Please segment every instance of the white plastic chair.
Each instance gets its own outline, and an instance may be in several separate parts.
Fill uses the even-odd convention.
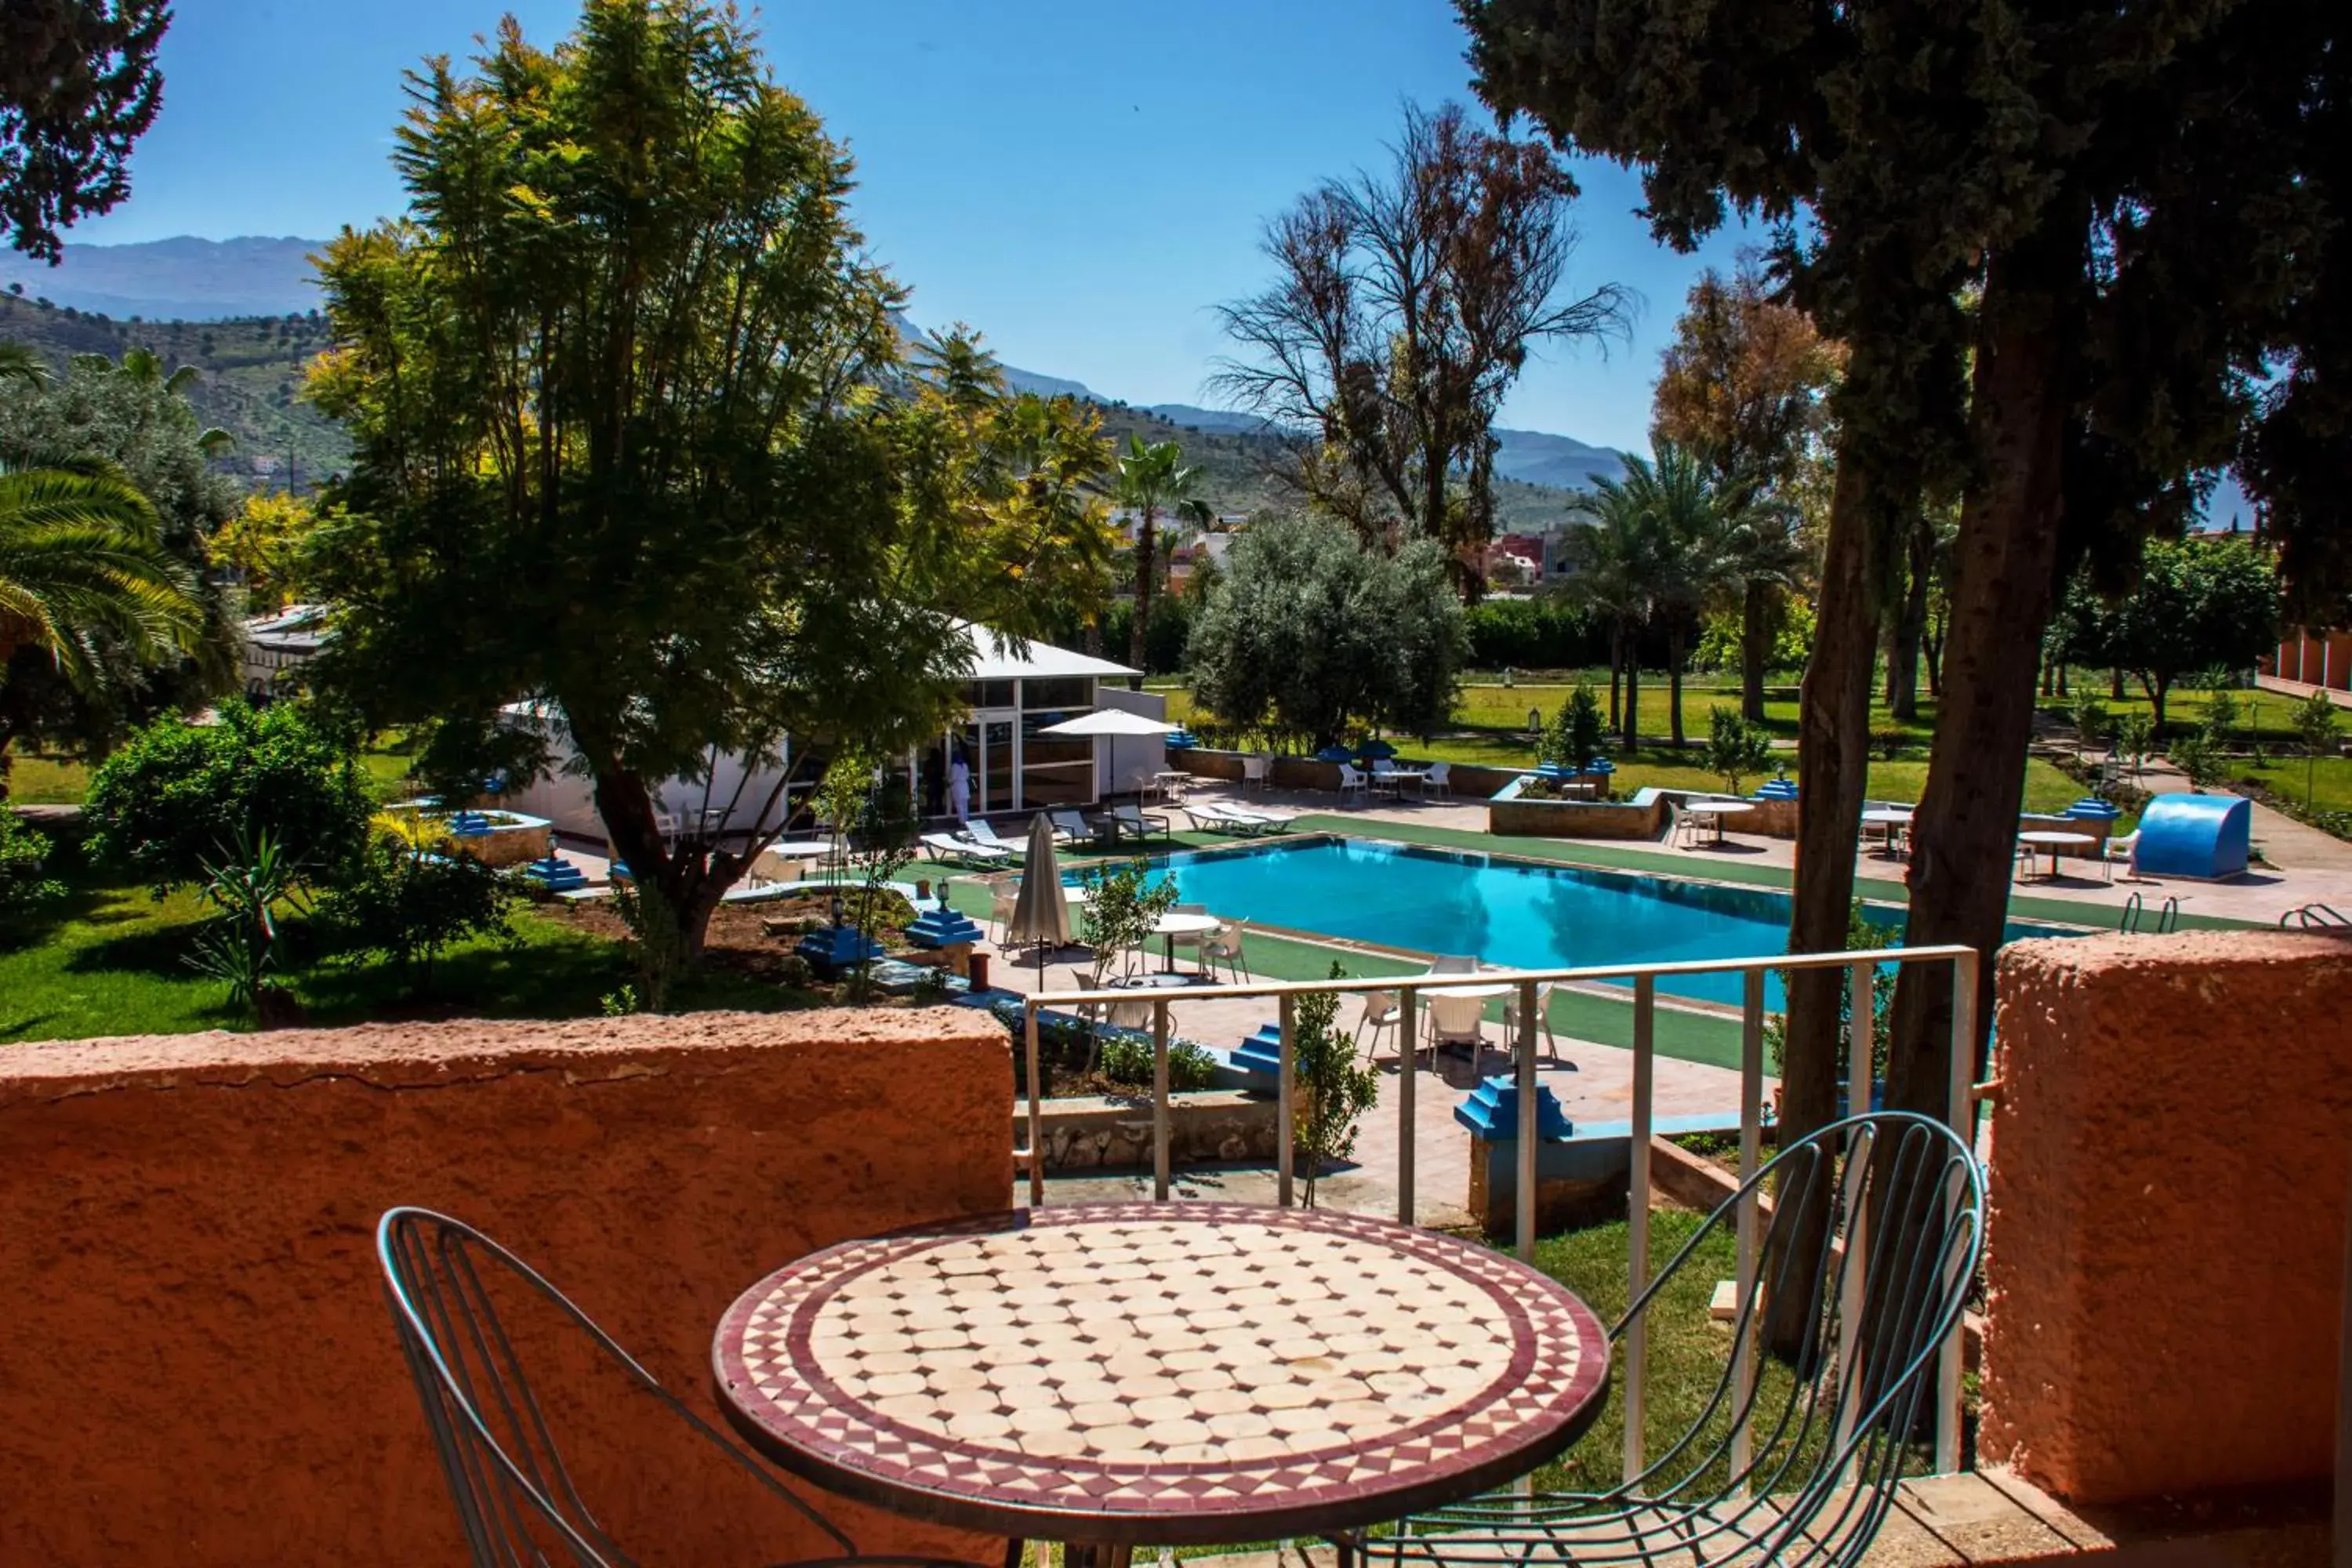
[[[1018,876],[1007,876],[992,879],[989,883],[992,903],[990,921],[996,929],[996,940],[1000,947],[1009,939],[1009,925],[1017,903],[1021,879]]]
[[[1366,774],[1350,764],[1343,763],[1338,765],[1340,795],[1343,804],[1349,794],[1363,795],[1368,801],[1370,781]]]
[[[1450,797],[1450,762],[1439,761],[1428,765],[1423,786],[1424,795],[1432,795],[1441,797]]]
[[[1483,1029],[1485,1000],[1477,997],[1452,996],[1432,993],[1423,997],[1428,1022],[1427,1039],[1433,1049],[1456,1043],[1468,1046],[1474,1066],[1485,1043]]]
[[[1271,758],[1262,753],[1248,753],[1242,758],[1243,782],[1244,788],[1254,787],[1263,791],[1269,787]]]
[[[1370,762],[1369,785],[1372,789],[1401,795],[1402,784],[1393,760],[1387,758],[1375,758]]]
[[[1177,933],[1165,941],[1172,941],[1172,950],[1179,954],[1190,952],[1195,963],[1205,966],[1205,946],[1212,932]],[[1205,915],[1210,912],[1203,903],[1178,903],[1171,908],[1174,914]]]
[[[1363,1049],[1365,1062],[1375,1061],[1382,1031],[1395,1032],[1399,1027],[1402,1016],[1401,994],[1395,991],[1375,991],[1363,994],[1361,999],[1363,1009],[1356,1032],[1357,1044]],[[1365,1038],[1370,1030],[1370,1040]]]
[[[1547,1044],[1547,1058],[1556,1063],[1560,1061],[1558,1041],[1551,1024],[1550,1013],[1556,984],[1550,981],[1538,984],[1536,990],[1536,1018]],[[1520,992],[1515,988],[1505,1000],[1504,1025],[1512,1048],[1516,1049],[1520,1037],[1519,1005]]]
[[[1236,981],[1245,977],[1255,979],[1246,959],[1244,948],[1245,920],[1234,920],[1211,932],[1200,945],[1200,957],[1213,980],[1217,963],[1221,961],[1226,963],[1230,977]]]
[[[2120,837],[2108,837],[2101,842],[2099,856],[2105,879],[2110,884],[2114,880],[2116,866],[2120,859],[2128,873],[2136,873],[2136,855],[2141,831],[2136,827],[2132,832]]]

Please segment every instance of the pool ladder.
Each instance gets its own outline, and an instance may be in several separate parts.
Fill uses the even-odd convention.
[[[2136,890],[2129,897],[2119,916],[2117,931],[2126,934],[2140,933],[2147,909],[2143,894]],[[2169,895],[2156,914],[2152,934],[2168,934],[2178,931],[2180,912],[2179,897]]]
[[[2315,902],[2299,907],[2282,915],[2279,923],[2283,929],[2297,923],[2305,929],[2336,930],[2352,929],[2352,921],[2328,904]]]

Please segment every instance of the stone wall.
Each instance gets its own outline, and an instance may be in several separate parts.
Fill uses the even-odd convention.
[[[1992,1123],[1983,1453],[2067,1500],[2104,1503],[2327,1476],[2333,1458],[2352,1140],[2352,942],[2315,934],[2267,932],[2032,941],[2004,948],[1999,969],[1996,1070],[2002,1089]]]
[[[0,1049],[0,1158],[10,1198],[0,1249],[8,1341],[0,1370],[0,1563],[78,1566],[455,1563],[465,1551],[379,1289],[373,1227],[386,1206],[420,1203],[473,1222],[535,1263],[673,1389],[710,1414],[709,1336],[730,1300],[764,1273],[818,1247],[911,1223],[1004,1209],[1011,1191],[1012,1063],[1003,1029],[984,1015],[940,1011],[653,1016],[556,1025],[467,1023],[29,1044]],[[662,1561],[753,1563],[819,1555],[824,1542],[643,1398],[593,1404],[563,1435],[584,1494],[622,1540]],[[995,1560],[998,1547],[826,1500],[864,1550]]]
[[[1629,801],[1527,800],[1507,793],[1487,802],[1487,830],[1496,835],[1604,839],[1654,839],[1660,834],[1666,819],[1664,796],[1659,791],[1644,789]]]
[[[1150,1168],[1154,1161],[1152,1112],[1149,1101],[1125,1098],[1076,1097],[1045,1100],[1040,1110],[1047,1171]],[[1278,1128],[1273,1098],[1241,1091],[1213,1089],[1171,1094],[1171,1160],[1177,1166],[1211,1162],[1276,1158]],[[1014,1115],[1014,1135],[1026,1142],[1025,1100]]]

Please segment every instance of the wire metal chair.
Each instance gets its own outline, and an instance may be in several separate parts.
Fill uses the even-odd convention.
[[[1619,1341],[1717,1229],[1737,1225],[1743,1198],[1759,1195],[1759,1285],[1738,1302],[1732,1325],[1736,1352],[1691,1427],[1622,1487],[1598,1493],[1498,1492],[1402,1521],[1391,1532],[1334,1538],[1344,1566],[1358,1555],[1393,1568],[1549,1568],[1618,1563],[1850,1565],[1860,1562],[1885,1519],[1908,1458],[1929,1421],[1938,1349],[1964,1309],[1980,1248],[1984,1193],[1981,1171],[1966,1143],[1942,1123],[1906,1112],[1879,1112],[1843,1120],[1790,1145],[1721,1205],[1634,1300],[1610,1336]],[[1793,1355],[1767,1356],[1759,1341],[1768,1321],[1801,1330]],[[1848,1246],[1858,1220],[1868,1227],[1859,1268]],[[1827,1247],[1805,1244],[1826,1217],[1834,1237]]]
[[[618,1543],[585,1501],[563,1459],[540,1395],[532,1386],[498,1302],[531,1307],[526,1343],[551,1348],[551,1331],[609,1362],[837,1548],[837,1554],[801,1561],[795,1568],[968,1568],[929,1558],[861,1553],[846,1533],[779,1479],[765,1465],[677,1398],[578,1308],[520,1258],[464,1222],[420,1208],[398,1206],[381,1216],[376,1245],[388,1304],[474,1563],[479,1568],[634,1568],[640,1559]],[[1009,1542],[1004,1568],[1018,1564],[1022,1542]]]

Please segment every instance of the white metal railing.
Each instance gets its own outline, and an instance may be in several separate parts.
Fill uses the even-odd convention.
[[[1032,1205],[1045,1204],[1039,1014],[1048,1008],[1153,1003],[1153,1197],[1167,1202],[1172,1184],[1169,1050],[1171,1005],[1181,1003],[1274,996],[1279,1006],[1277,1106],[1293,1104],[1295,1005],[1301,994],[1398,993],[1398,1037],[1405,1057],[1398,1080],[1398,1220],[1414,1224],[1416,1010],[1421,993],[1470,984],[1509,984],[1517,988],[1515,1239],[1518,1257],[1532,1262],[1537,1231],[1538,1079],[1536,1046],[1539,986],[1632,979],[1633,1083],[1629,1144],[1628,1259],[1630,1300],[1649,1280],[1650,1148],[1654,1120],[1656,987],[1660,978],[1727,973],[1742,974],[1739,1174],[1743,1185],[1761,1163],[1766,976],[1772,971],[1846,969],[1852,992],[1847,1046],[1847,1104],[1852,1110],[1867,1110],[1872,1095],[1873,982],[1880,964],[1948,963],[1952,968],[1952,1016],[1947,1121],[1973,1145],[1972,1095],[1979,954],[1969,946],[1944,945],[1720,960],[1540,970],[1497,970],[1338,980],[1217,983],[1139,993],[1125,987],[1042,992],[1024,999],[1023,1037],[1027,1087],[1027,1159]],[[1938,1474],[1959,1467],[1964,1329],[1958,1319],[1939,1353],[1935,1458]],[[1623,1334],[1625,1473],[1629,1480],[1643,1468],[1647,1323],[1636,1317]],[[1738,1289],[1744,1303],[1756,1288],[1759,1215],[1751,1196],[1737,1215]],[[1276,1114],[1276,1204],[1288,1207],[1294,1201],[1294,1119]],[[1857,1296],[1867,1275],[1867,1226],[1859,1217],[1849,1226],[1847,1289]],[[1745,1393],[1756,1369],[1745,1342],[1736,1349],[1738,1386]],[[1734,1469],[1747,1465],[1748,1436],[1744,1426],[1735,1436]],[[1860,1300],[1848,1299],[1843,1321],[1859,1322]]]

